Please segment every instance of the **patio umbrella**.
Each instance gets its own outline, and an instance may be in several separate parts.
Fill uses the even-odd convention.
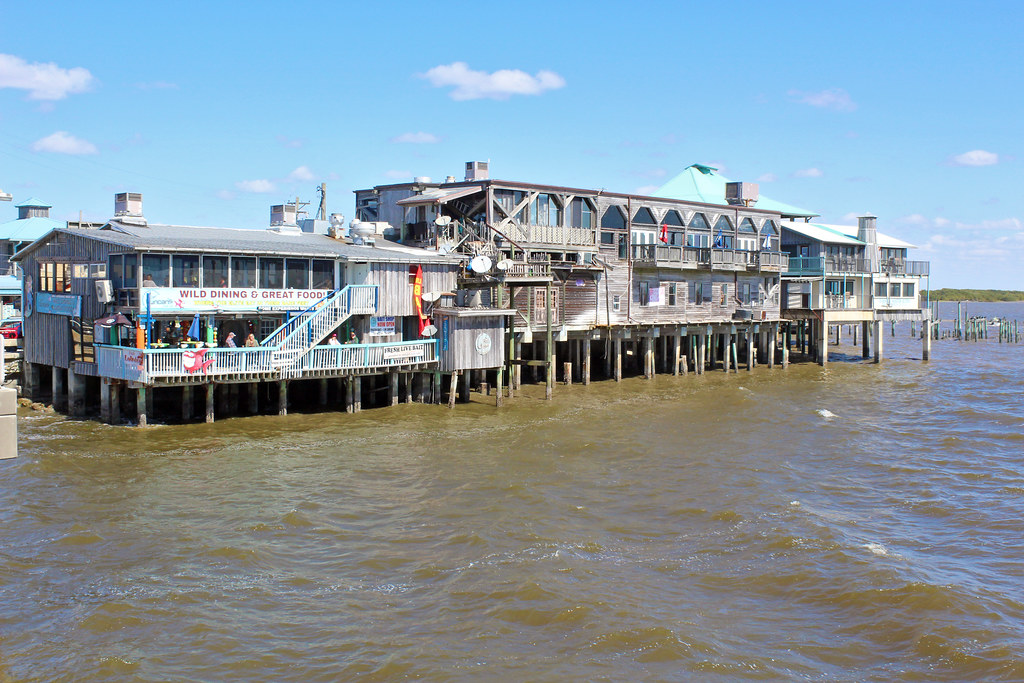
[[[198,341],[200,333],[200,316],[198,312],[194,316],[193,320],[187,334],[191,339]]]
[[[133,323],[121,313],[119,313],[101,318],[94,321],[94,326],[99,326],[104,328],[108,328],[119,325],[129,326],[133,326]]]

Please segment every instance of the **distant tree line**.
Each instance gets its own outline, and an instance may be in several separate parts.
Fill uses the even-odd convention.
[[[1024,301],[1024,291],[1012,290],[959,289],[942,288],[944,289],[931,290],[929,294],[932,301],[964,301],[995,302]]]

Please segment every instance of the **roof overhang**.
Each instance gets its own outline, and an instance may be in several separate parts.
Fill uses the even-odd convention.
[[[476,193],[482,190],[483,186],[475,185],[474,186],[457,188],[440,188],[427,190],[422,193],[397,201],[397,205],[406,207],[446,203],[446,202]]]

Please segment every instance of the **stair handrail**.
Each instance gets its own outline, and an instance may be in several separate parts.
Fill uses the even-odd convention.
[[[275,347],[275,354],[281,354],[294,351],[299,352],[291,364],[295,362],[322,340],[328,333],[352,314],[352,298],[353,292],[372,288],[373,293],[372,312],[376,312],[379,305],[379,288],[375,285],[350,285],[324,299],[310,311],[306,311],[309,315],[298,322],[295,326]],[[331,321],[328,325],[310,335],[310,328],[319,319],[321,315],[336,308],[340,316]],[[307,340],[292,347],[291,341],[307,336]]]
[[[328,300],[343,291],[342,289],[336,289],[331,292],[294,316],[288,319],[277,328],[260,343],[261,346],[266,346],[277,345],[271,340],[291,325],[297,325],[302,316],[312,312]],[[290,332],[284,335],[288,336]]]

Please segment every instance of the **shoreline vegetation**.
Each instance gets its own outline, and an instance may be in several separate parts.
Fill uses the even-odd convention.
[[[1014,290],[961,289],[943,288],[929,291],[930,301],[966,301],[989,302],[1011,302],[1024,301],[1024,291]]]

